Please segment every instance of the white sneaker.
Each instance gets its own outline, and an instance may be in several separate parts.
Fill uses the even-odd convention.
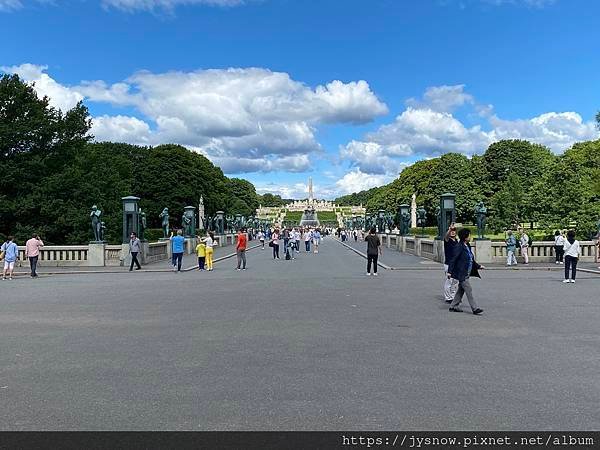
[[[576,280],[572,279],[571,278],[570,283],[575,283],[575,281]]]
[[[375,273],[372,275],[377,277],[378,275],[378,273]]]
[[[570,280],[568,279],[566,279],[561,282],[565,283],[570,283]]]
[[[366,276],[371,276],[371,274],[372,273],[368,272],[367,271]]]

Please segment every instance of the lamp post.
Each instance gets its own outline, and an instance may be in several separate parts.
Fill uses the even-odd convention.
[[[406,204],[401,204],[398,209],[399,219],[399,228],[401,236],[405,236],[409,233],[410,210],[410,205]]]
[[[381,209],[378,212],[378,231],[381,233],[385,232],[385,210]]]
[[[454,223],[456,220],[455,199],[456,195],[452,193],[446,193],[440,196],[440,210],[438,220],[438,238],[441,239],[443,238],[451,223]]]
[[[140,211],[139,206],[139,202],[140,198],[133,196],[122,197],[123,209],[123,228],[122,243],[126,244],[129,243],[129,239],[132,232],[135,232],[139,237],[139,222],[140,218],[139,215]]]

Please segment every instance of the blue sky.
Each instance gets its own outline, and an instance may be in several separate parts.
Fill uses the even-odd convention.
[[[592,118],[600,107],[600,30],[600,2],[581,0],[141,0],[82,0],[78,1],[0,0],[0,24],[5,36],[0,53],[2,71],[19,73],[62,109],[83,98],[94,119],[93,133],[97,138],[143,144],[177,142],[206,155],[229,175],[250,179],[261,192],[269,191],[296,198],[304,197],[308,175],[313,177],[317,196],[329,198],[388,182],[414,161],[454,150],[469,155],[482,152],[497,139],[520,138],[540,142],[559,154],[575,142],[599,137]]]

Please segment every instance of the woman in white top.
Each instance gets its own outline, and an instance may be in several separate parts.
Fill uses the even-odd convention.
[[[579,241],[575,239],[575,232],[572,230],[568,230],[567,237],[563,247],[565,255],[564,257],[565,263],[565,278],[562,283],[575,283],[576,273],[576,268],[579,256],[581,252]],[[569,268],[571,268],[571,276],[569,279]]]
[[[202,240],[204,241],[206,247],[205,252],[205,266],[208,271],[213,271],[213,260],[214,250],[213,248],[215,244],[214,241],[214,232],[208,232],[206,237]]]
[[[558,230],[555,233],[554,241],[555,243],[554,248],[555,246],[555,264],[563,264],[564,251],[564,247],[565,239],[562,233]]]
[[[529,262],[529,257],[528,253],[529,247],[529,238],[525,231],[521,228],[520,244],[521,254],[524,258],[524,262],[527,266]]]

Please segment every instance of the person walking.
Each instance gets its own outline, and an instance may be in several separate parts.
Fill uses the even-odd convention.
[[[312,231],[309,229],[305,229],[304,233],[304,237],[305,247],[306,252],[310,252],[311,250]]]
[[[204,239],[205,247],[206,247],[205,251],[205,255],[206,271],[213,271],[213,258],[215,242],[214,239],[214,234],[211,230]]]
[[[569,230],[567,233],[566,241],[564,244],[564,254],[565,278],[562,283],[575,283],[576,275],[576,270],[579,257],[581,253],[581,249],[579,241],[575,239],[575,234],[574,230]],[[571,272],[569,278],[569,271]]]
[[[241,270],[246,270],[246,259],[247,239],[246,230],[243,228],[238,231],[236,248],[237,262],[237,266],[236,270],[240,271]]]
[[[129,271],[132,271],[135,263],[136,267],[137,265],[136,270],[141,270],[141,266],[139,262],[137,257],[141,250],[141,242],[138,238],[136,233],[132,232],[130,236],[129,246],[129,250],[131,255],[131,262],[130,266]]]
[[[318,254],[319,246],[321,238],[320,230],[318,228],[314,230],[313,235],[313,241],[314,251],[315,255],[317,252]]]
[[[529,257],[528,253],[530,241],[529,237],[524,229],[521,228],[520,242],[521,254],[524,258],[524,264],[527,265],[529,264]]]
[[[378,236],[377,236],[375,227],[370,229],[369,235],[364,239],[367,243],[367,270],[366,275],[371,277],[371,266],[373,266],[373,276],[378,276],[378,258],[382,253],[381,242]]]
[[[556,230],[554,239],[555,259],[555,264],[564,264],[564,248],[565,240],[564,236],[560,230]]]
[[[275,229],[271,235],[271,239],[269,245],[272,247],[273,251],[273,259],[280,259],[279,254],[279,230]]]
[[[14,240],[13,236],[8,236],[6,242],[0,247],[0,251],[3,256],[4,262],[3,272],[2,276],[2,280],[6,280],[6,276],[8,272],[9,280],[12,280],[14,269],[15,264],[18,259],[19,254],[18,247]]]
[[[25,246],[25,257],[29,259],[31,272],[30,277],[34,278],[38,277],[37,271],[37,266],[40,250],[44,245],[38,234],[33,234],[31,239],[27,240]]]
[[[200,239],[197,235],[198,241],[198,243],[196,247],[196,252],[198,259],[198,270],[200,271],[204,271],[205,269],[206,251],[206,244],[203,239]]]
[[[517,265],[517,260],[515,254],[517,241],[511,230],[507,231],[508,236],[506,240],[507,260],[507,266]]]
[[[299,255],[300,251],[300,246],[301,234],[299,230],[300,229],[294,228],[294,239],[296,250]]]
[[[283,229],[282,234],[284,247],[284,251],[286,251],[290,237],[289,229],[287,227]]]
[[[358,233],[356,229],[353,230],[353,235],[355,243],[358,241]]]
[[[458,281],[458,288],[454,298],[449,308],[449,311],[458,312],[464,312],[459,306],[465,293],[472,310],[473,314],[478,315],[482,313],[483,309],[479,308],[473,296],[470,280],[470,276],[480,277],[478,270],[486,268],[477,263],[474,259],[469,242],[470,242],[470,229],[463,228],[458,233],[459,240],[458,247],[448,265],[448,277]]]
[[[261,229],[257,234],[257,238],[261,244],[261,250],[264,250],[265,248],[265,234]]]
[[[444,238],[444,271],[445,273],[443,289],[444,299],[446,303],[450,304],[454,298],[458,288],[458,282],[455,278],[448,277],[449,262],[453,259],[455,253],[459,248],[458,244],[459,244],[456,234],[456,226],[451,225]]]
[[[180,272],[181,270],[182,260],[184,251],[185,239],[182,235],[182,230],[177,230],[177,234],[178,235],[174,236],[172,231],[170,236],[172,255],[172,261],[173,271]]]

